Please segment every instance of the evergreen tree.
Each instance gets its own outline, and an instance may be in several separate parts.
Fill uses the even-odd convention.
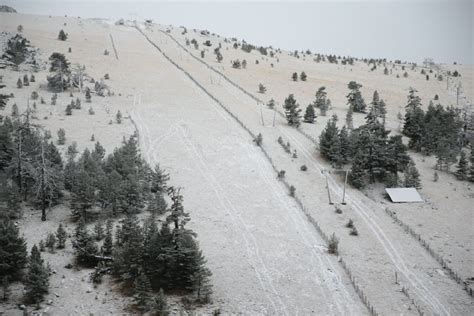
[[[27,74],[25,74],[23,78],[23,86],[29,86],[29,80]]]
[[[75,171],[75,177],[74,186],[72,187],[71,206],[74,210],[74,214],[83,218],[87,218],[87,210],[91,208],[94,204],[96,200],[95,189],[94,184],[94,180],[82,166],[79,170]],[[113,185],[117,185],[116,183]]]
[[[348,176],[348,180],[351,185],[358,189],[365,187],[367,185],[368,179],[367,181],[368,176],[366,171],[363,167],[363,165],[367,162],[363,159],[361,155],[356,155],[353,160],[351,169]]]
[[[455,174],[458,180],[459,180],[463,181],[468,179],[468,175],[469,167],[466,155],[464,151],[461,151],[460,156]]]
[[[134,300],[139,310],[144,313],[149,311],[152,302],[152,298],[151,291],[152,291],[151,284],[148,277],[145,273],[141,272],[140,271],[140,275],[135,279],[135,291]]]
[[[117,124],[121,124],[122,122],[122,115],[119,109],[118,112],[116,114],[116,120]]]
[[[58,145],[64,145],[66,141],[66,133],[64,129],[62,128],[60,128],[57,133],[58,139]]]
[[[268,103],[267,102],[267,106],[271,109],[273,109],[275,105],[275,103],[274,99],[270,99]]]
[[[327,94],[325,90],[326,88],[323,86],[317,90],[317,91],[315,95],[316,98],[314,103],[314,107],[319,108],[326,105],[326,98]]]
[[[20,114],[19,113],[18,107],[15,102],[12,106],[12,110],[11,115],[14,119],[16,117]]]
[[[298,75],[295,71],[292,75],[292,80],[294,81],[298,81]]]
[[[96,244],[94,243],[93,238],[89,233],[86,226],[84,218],[81,218],[76,228],[73,241],[73,246],[76,257],[78,263],[83,265],[92,266],[97,262],[95,257],[98,253],[98,249]]]
[[[49,233],[46,239],[45,245],[49,250],[51,253],[54,252],[55,247],[56,243],[56,238],[54,234],[53,233]]]
[[[266,91],[267,90],[265,86],[261,83],[259,85],[259,93],[260,93],[264,94]]]
[[[31,255],[29,259],[28,269],[28,273],[23,281],[25,285],[26,292],[25,295],[27,300],[32,303],[39,303],[43,299],[44,295],[48,293],[49,287],[49,274],[47,268],[44,264],[41,254],[35,244],[31,251]]]
[[[23,87],[23,83],[20,77],[17,82],[17,88],[21,89]]]
[[[140,276],[143,259],[144,247],[144,238],[141,227],[139,226],[138,219],[132,215],[128,215],[124,220],[117,239],[120,240],[121,245],[116,250],[114,256],[115,259],[114,264],[114,273],[122,279],[134,281]]]
[[[63,227],[64,226],[60,223],[57,230],[56,235],[56,236],[58,243],[58,249],[64,249],[67,238],[67,233]]]
[[[337,149],[333,149],[333,147],[338,141],[338,137],[339,131],[336,124],[336,120],[333,118],[327,122],[326,128],[322,132],[320,136],[319,148],[321,155],[330,161],[334,161],[335,155],[340,155],[337,153]]]
[[[300,123],[300,115],[301,109],[299,109],[299,105],[294,98],[293,94],[290,94],[288,98],[286,98],[283,106],[285,110],[285,114],[287,119],[288,125],[296,127],[299,127]]]
[[[108,220],[106,224],[106,230],[105,237],[102,249],[103,254],[106,255],[111,255],[113,250],[113,239],[112,235],[113,227],[113,222],[112,220]]]
[[[62,41],[66,41],[68,36],[64,31],[64,30],[61,29],[58,35],[58,40]]]
[[[402,131],[404,135],[410,138],[409,147],[415,149],[416,151],[420,151],[422,146],[422,140],[423,138],[425,125],[424,124],[424,112],[421,108],[421,100],[416,94],[417,90],[410,88],[408,98],[408,102],[406,106],[405,123]]]
[[[94,232],[95,240],[98,241],[102,240],[104,237],[104,231],[103,224],[101,221],[97,221],[94,226]]]
[[[91,95],[90,90],[91,89],[87,88],[85,94],[86,102],[89,103],[91,102]]]
[[[311,104],[309,104],[306,109],[304,117],[304,121],[308,123],[314,123],[316,116],[313,105]]]
[[[359,89],[363,86],[362,85],[355,82],[356,81],[353,81],[349,82],[348,87],[350,91],[347,97],[348,102],[347,103],[352,109],[355,112],[365,113],[366,107],[365,101],[364,100]]]
[[[20,236],[18,228],[15,226],[14,222],[6,218],[0,219],[0,278],[7,276],[10,278],[16,277],[24,267],[27,261],[26,243],[23,237]]]
[[[70,64],[67,60],[63,54],[57,53],[53,53],[49,58],[51,65],[49,71],[52,75],[47,77],[48,82],[48,86],[53,90],[60,91],[64,91],[69,86],[70,72]]]
[[[308,76],[304,73],[306,72],[301,72],[300,77],[301,81],[306,81],[307,77]]]
[[[405,179],[404,186],[406,187],[410,187],[420,189],[421,187],[421,183],[419,177],[419,173],[417,169],[413,160],[410,160],[410,161],[407,166],[404,173],[405,175]]]

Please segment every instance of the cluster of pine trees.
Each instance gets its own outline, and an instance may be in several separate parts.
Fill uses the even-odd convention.
[[[435,155],[437,158],[437,169],[449,171],[450,166],[456,162],[464,147],[467,143],[464,138],[462,131],[463,123],[460,114],[460,110],[452,106],[444,107],[440,104],[434,105],[431,100],[426,112],[421,107],[421,101],[420,97],[416,95],[416,90],[411,88],[409,92],[403,129],[403,134],[409,138],[408,147],[418,152],[422,152],[426,155]],[[463,153],[461,159],[466,160],[465,153]]]
[[[348,181],[356,188],[361,188],[370,183],[382,181],[389,187],[403,185],[410,187],[420,187],[419,175],[414,164],[410,159],[407,153],[407,147],[403,144],[401,136],[389,136],[390,131],[385,130],[384,119],[385,112],[380,111],[380,100],[377,91],[375,93],[367,115],[365,124],[353,130],[344,127],[340,130],[337,126],[337,116],[333,116],[320,136],[320,151],[323,156],[333,163],[337,168],[347,163],[352,163]],[[404,172],[405,176],[402,183],[398,177],[398,172]]]
[[[10,292],[10,284],[17,281],[22,281],[25,289],[24,296],[26,302],[35,304],[40,302],[49,289],[49,268],[44,262],[36,245],[32,246],[31,256],[27,257],[27,247],[26,242],[20,234],[19,230],[13,222],[2,214],[0,214],[0,244],[0,278],[3,294],[3,300],[8,300]]]

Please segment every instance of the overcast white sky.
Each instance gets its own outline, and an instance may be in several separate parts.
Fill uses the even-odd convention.
[[[358,1],[354,0],[338,1],[237,1],[222,1],[218,2],[202,1],[124,1],[102,0],[97,1],[57,0],[0,0],[5,4],[12,6],[22,13],[80,16],[85,17],[151,19],[162,24],[184,25],[189,28],[207,29],[225,36],[234,36],[257,45],[270,45],[290,50],[310,49],[316,52],[331,53],[361,57],[382,57],[390,60],[397,59],[412,61],[422,61],[424,57],[430,57],[439,62],[457,62],[474,64],[473,0],[406,0],[390,1],[386,0]]]

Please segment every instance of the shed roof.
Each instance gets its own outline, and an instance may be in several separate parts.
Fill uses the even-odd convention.
[[[418,202],[424,202],[423,200],[415,188],[387,188],[385,189],[390,198],[392,202],[397,203]]]

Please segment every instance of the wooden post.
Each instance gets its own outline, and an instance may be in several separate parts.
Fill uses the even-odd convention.
[[[345,180],[343,190],[343,192],[342,205],[346,205],[345,198],[346,187],[348,176],[349,171],[347,168],[345,176]]]

